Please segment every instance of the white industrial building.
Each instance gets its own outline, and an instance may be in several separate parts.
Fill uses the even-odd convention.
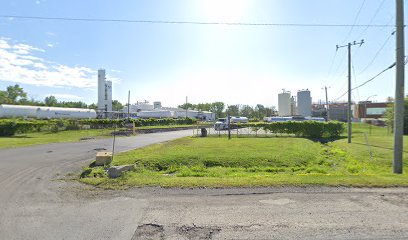
[[[312,100],[310,91],[307,89],[305,90],[301,90],[297,92],[297,114],[306,117],[310,117],[312,112]]]
[[[129,110],[130,115],[136,116],[142,118],[183,118],[187,117],[205,120],[207,121],[211,121],[215,120],[215,113],[210,112],[206,111],[192,110],[187,110],[179,108],[163,107],[162,106],[161,102],[157,101],[151,104],[147,101],[139,102],[130,105]],[[128,109],[127,105],[123,109],[123,113],[127,115]]]
[[[15,105],[10,105],[2,104],[0,107],[0,118],[25,118],[48,119],[93,119],[97,117],[96,111],[92,109],[72,108],[50,107],[37,106]]]
[[[106,79],[106,74],[104,69],[99,69],[98,72],[98,99],[97,110],[103,113],[105,113],[105,117],[107,117],[107,113],[112,112],[112,82],[107,80]]]
[[[279,94],[278,95],[278,115],[281,116],[287,116],[291,115],[291,93],[288,91],[283,90],[283,92]]]

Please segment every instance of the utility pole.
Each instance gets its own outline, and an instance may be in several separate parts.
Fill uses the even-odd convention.
[[[403,142],[404,108],[404,73],[405,69],[404,62],[405,55],[404,38],[404,0],[396,0],[396,77],[394,111],[394,145],[393,168],[393,172],[396,174],[403,174]]]
[[[324,89],[325,89],[326,105],[327,117],[327,121],[331,120],[330,119],[330,114],[329,107],[330,109],[329,105],[328,98],[327,88],[329,87],[325,86]]]
[[[227,106],[227,122],[228,126],[227,124],[228,132],[228,138],[230,141],[231,137],[231,133],[230,122],[230,117],[229,106]]]
[[[186,120],[188,116],[188,96],[186,96],[186,102],[185,106],[186,110]]]
[[[357,43],[356,41],[348,43],[347,45],[343,45],[343,46],[336,45],[336,51],[340,48],[347,47],[348,49],[348,109],[347,113],[348,131],[348,143],[351,143],[352,127],[352,123],[351,125],[352,120],[351,101],[351,47],[359,44],[360,48],[363,43],[364,45],[364,40],[361,40],[361,41]]]

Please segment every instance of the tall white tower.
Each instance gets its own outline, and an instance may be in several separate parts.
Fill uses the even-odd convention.
[[[111,112],[112,110],[112,82],[106,80],[106,76],[105,71],[104,69],[99,69],[98,72],[98,110],[105,112]]]

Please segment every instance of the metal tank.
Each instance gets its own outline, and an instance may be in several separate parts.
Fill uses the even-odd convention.
[[[312,100],[310,91],[307,89],[305,90],[301,90],[297,92],[297,113],[302,116],[307,117],[311,116],[312,110]]]
[[[14,105],[6,105],[2,104],[4,105],[0,105],[0,118],[16,118],[20,117],[25,118],[50,119],[92,119],[96,118],[97,114],[96,114],[95,110],[91,109],[71,108],[49,107],[36,106]]]
[[[278,115],[281,116],[287,116],[291,115],[291,93],[288,91],[283,90],[283,92],[279,94],[278,95]]]

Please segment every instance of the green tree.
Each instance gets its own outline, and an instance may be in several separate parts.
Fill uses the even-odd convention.
[[[46,106],[50,106],[53,107],[58,106],[58,101],[55,96],[51,96],[53,95],[45,97],[44,102]]]
[[[112,107],[113,111],[115,111],[122,110],[123,108],[123,104],[121,103],[117,100],[113,100],[112,103]]]
[[[394,122],[394,105],[392,102],[389,106],[385,115],[387,120],[386,119],[387,124],[393,128]],[[404,135],[408,135],[408,98],[405,98],[404,103]]]
[[[185,103],[181,105],[178,105],[178,108],[185,109],[194,109],[194,105],[190,103]]]
[[[8,86],[6,92],[7,90],[7,96],[9,103],[13,104],[17,103],[17,99],[20,98],[25,98],[27,97],[27,93],[17,84],[13,86]]]
[[[5,104],[9,103],[8,95],[6,91],[0,91],[0,104]]]
[[[244,117],[251,118],[252,118],[254,113],[254,109],[251,106],[247,105],[243,105],[240,111],[240,115]]]
[[[239,109],[238,105],[231,105],[229,106],[228,107],[229,115],[232,116],[239,116]]]
[[[222,102],[215,102],[211,103],[211,106],[210,111],[214,113],[215,113],[216,117],[216,118],[223,117],[225,116],[223,110],[224,112],[225,104]]]

